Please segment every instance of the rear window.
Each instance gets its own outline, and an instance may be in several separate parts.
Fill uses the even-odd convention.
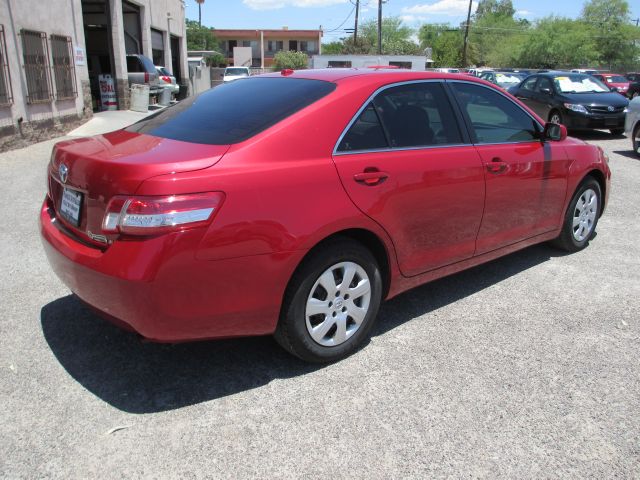
[[[223,145],[241,142],[251,137],[334,91],[336,84],[324,81],[305,79],[279,78],[250,78],[218,86],[199,95],[182,101],[175,105],[150,116],[130,126],[126,130],[175,140],[205,144]]]
[[[225,75],[248,75],[249,73],[250,72],[246,69],[242,68],[227,68],[225,71]]]

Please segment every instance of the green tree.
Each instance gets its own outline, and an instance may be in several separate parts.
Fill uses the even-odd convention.
[[[629,16],[630,12],[629,3],[625,0],[589,0],[584,6],[581,17],[592,37],[596,37],[600,63],[611,68],[615,65],[627,64],[631,59],[637,58],[638,50],[634,42],[637,38],[636,29],[630,25]]]
[[[287,69],[305,69],[308,67],[309,59],[308,55],[303,52],[293,51],[278,51],[274,57],[274,69],[278,70]]]
[[[219,43],[215,36],[214,30],[210,28],[200,26],[198,21],[190,20],[186,19],[187,50],[219,50]]]
[[[412,40],[414,30],[403,24],[402,20],[398,17],[387,17],[383,19],[381,31],[382,43],[382,54],[421,54],[419,46]],[[363,47],[371,46],[369,53],[373,54],[377,52],[377,20],[371,20],[363,23],[360,27],[360,34],[357,42],[362,42]]]
[[[462,66],[463,38],[463,33],[457,29],[453,31],[449,30],[441,33],[436,39],[432,48],[432,55],[435,67],[457,67]]]
[[[343,41],[336,41],[325,44],[322,45],[322,53],[325,54],[343,54],[344,46],[344,45]]]
[[[593,39],[586,25],[582,22],[566,18],[552,17],[547,17],[538,21],[532,34],[528,36],[522,47],[516,60],[519,66],[531,68],[558,68],[589,65],[596,61],[598,57],[596,46],[597,40]]]
[[[511,0],[480,0],[473,18],[477,20],[487,16],[500,16],[512,18],[516,14]]]

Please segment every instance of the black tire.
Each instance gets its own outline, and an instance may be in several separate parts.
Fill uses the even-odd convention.
[[[622,128],[617,128],[613,129],[610,129],[611,134],[617,136],[623,135],[624,133],[624,129]]]
[[[602,194],[600,185],[596,179],[588,175],[578,187],[572,198],[566,211],[562,228],[560,235],[551,242],[556,247],[569,252],[576,252],[585,248],[588,244],[595,234],[598,220],[602,211]],[[583,240],[579,241],[574,235],[574,229],[573,224],[578,202],[583,193],[590,189],[595,192],[597,199],[597,212],[590,231]]]
[[[552,123],[555,123],[563,124],[563,118],[561,112],[557,110],[552,110],[549,114],[548,121]],[[559,120],[560,121],[554,122],[553,122],[552,118],[553,119],[556,114]]]
[[[382,279],[379,266],[374,256],[361,244],[348,238],[339,237],[328,241],[312,252],[301,264],[291,278],[285,294],[279,322],[274,336],[277,342],[287,351],[305,361],[316,363],[325,363],[337,361],[353,353],[367,338],[377,316],[382,297]],[[312,294],[311,290],[324,272],[342,262],[352,262],[364,269],[369,280],[370,288],[369,306],[364,318],[353,334],[342,343],[334,346],[324,346],[314,340],[307,327],[306,308],[308,298]],[[331,320],[327,314],[324,321]]]
[[[636,156],[640,158],[640,122],[635,128],[633,132],[631,142],[632,140],[632,148]]]

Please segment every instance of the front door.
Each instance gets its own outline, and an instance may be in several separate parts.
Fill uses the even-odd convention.
[[[485,189],[483,167],[479,154],[473,146],[465,143],[448,98],[440,82],[416,82],[391,87],[382,91],[364,109],[338,144],[334,160],[345,189],[359,209],[383,227],[391,237],[395,247],[401,272],[407,277],[472,257],[475,250],[475,242],[482,215]]]
[[[485,253],[555,229],[559,225],[562,216],[567,185],[566,178],[570,162],[562,145],[552,142],[542,142],[539,138],[540,125],[517,104],[503,95],[485,86],[456,82],[451,84],[471,128],[474,142],[484,164],[486,180],[486,196],[484,214],[477,241],[476,255]]]

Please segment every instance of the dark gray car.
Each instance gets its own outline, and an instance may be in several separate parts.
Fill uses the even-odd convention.
[[[151,60],[143,55],[139,54],[131,54],[126,56],[127,64],[129,86],[134,84],[149,85],[150,89],[150,95],[155,95],[159,94],[162,88],[157,70],[155,66]]]

